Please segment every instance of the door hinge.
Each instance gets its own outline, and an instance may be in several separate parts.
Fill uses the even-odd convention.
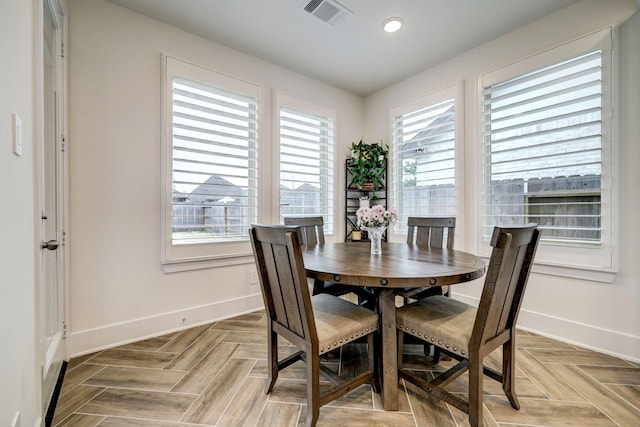
[[[62,245],[66,244],[66,230],[63,229],[61,232],[62,238]]]
[[[66,338],[67,334],[67,324],[66,322],[62,322],[62,337],[65,338]]]
[[[61,135],[61,151],[64,152],[66,151],[66,137],[65,135]]]
[[[64,43],[61,43],[61,50],[60,55],[63,59],[65,56]]]

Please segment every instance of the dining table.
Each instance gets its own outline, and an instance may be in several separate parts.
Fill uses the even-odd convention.
[[[472,281],[484,275],[486,266],[482,258],[460,250],[441,248],[403,243],[382,242],[382,254],[373,255],[370,252],[370,244],[362,242],[336,242],[304,247],[303,256],[307,276],[316,280],[366,287],[378,296],[378,310],[381,320],[381,349],[377,353],[381,370],[381,391],[384,410],[398,410],[397,337],[395,308],[396,310],[395,295],[399,289],[405,289],[452,285]]]

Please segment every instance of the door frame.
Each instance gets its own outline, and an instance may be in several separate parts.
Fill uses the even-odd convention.
[[[68,162],[67,137],[68,133],[67,94],[67,55],[64,51],[68,38],[67,12],[65,0],[32,0],[35,14],[34,43],[34,78],[35,92],[34,135],[34,176],[35,266],[35,306],[36,320],[35,324],[36,350],[35,358],[38,395],[41,400],[39,406],[43,419],[56,393],[55,389],[63,366],[63,360],[67,359],[65,340],[70,313],[69,296],[69,285],[68,214],[69,210],[68,199],[69,182],[68,177]],[[44,236],[44,229],[42,220],[44,187],[45,128],[44,123],[44,43],[43,39],[45,13],[49,13],[47,7],[52,11],[58,27],[56,43],[58,49],[56,65],[55,134],[56,142],[56,217],[59,246],[57,250],[57,290],[60,334],[57,338],[58,342],[55,353],[46,352],[46,332],[43,328],[45,320],[45,300],[44,293],[46,276],[43,269],[41,243]]]

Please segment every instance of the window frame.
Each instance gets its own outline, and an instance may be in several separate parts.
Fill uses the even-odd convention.
[[[465,178],[464,173],[464,85],[461,80],[434,92],[422,96],[390,110],[390,147],[391,191],[389,197],[390,202],[389,206],[398,209],[400,215],[399,193],[403,187],[401,182],[398,182],[398,176],[395,171],[395,167],[398,161],[398,154],[394,145],[394,122],[397,117],[431,107],[448,100],[453,99],[454,111],[454,125],[455,175],[454,182],[455,206],[453,215],[447,215],[461,219],[461,212],[464,212],[464,199],[461,195],[465,194],[464,189]],[[392,237],[407,237],[407,228],[396,226],[391,229]],[[459,219],[455,231],[456,237],[455,241],[460,242],[458,236],[463,234],[464,222]]]
[[[537,270],[548,274],[604,282],[612,282],[617,270],[618,251],[616,250],[617,222],[615,216],[618,197],[614,183],[618,181],[616,163],[617,137],[613,113],[616,108],[617,99],[615,41],[615,28],[610,26],[593,32],[510,64],[505,65],[481,75],[477,78],[478,120],[478,142],[481,146],[478,157],[478,193],[477,252],[485,257],[489,255],[486,238],[483,234],[483,215],[485,191],[484,186],[484,156],[485,148],[483,94],[484,88],[564,61],[597,50],[602,50],[602,109],[601,206],[601,244],[596,247],[585,245],[581,247],[541,241],[536,254]]]
[[[173,197],[172,166],[173,158],[172,121],[173,107],[172,86],[174,76],[182,77],[233,92],[256,98],[258,107],[257,149],[259,153],[256,159],[257,167],[261,167],[261,144],[263,129],[263,88],[258,85],[248,82],[163,54],[162,56],[161,133],[162,152],[161,165],[161,263],[165,272],[172,272],[220,266],[253,263],[253,257],[249,239],[240,241],[186,244],[176,245],[172,243],[172,217]],[[259,176],[255,190],[258,200],[256,213],[258,219],[261,215],[260,188]]]
[[[338,146],[337,141],[337,135],[338,127],[336,110],[331,108],[312,103],[276,90],[273,114],[274,118],[274,129],[275,141],[273,155],[277,161],[273,162],[274,167],[273,182],[278,184],[274,186],[277,193],[273,209],[273,217],[279,220],[282,218],[280,206],[281,195],[280,192],[280,175],[281,167],[280,163],[281,143],[280,139],[281,117],[280,113],[282,108],[294,110],[318,116],[324,117],[333,121],[333,127],[334,131],[333,140],[333,158],[332,162],[333,172],[333,188],[329,190],[325,190],[327,200],[333,197],[333,205],[327,211],[331,218],[325,218],[325,226],[330,223],[333,227],[325,227],[325,237],[330,240],[333,236],[337,235],[336,231],[337,205],[336,200],[340,199],[336,197],[338,188],[336,179]]]

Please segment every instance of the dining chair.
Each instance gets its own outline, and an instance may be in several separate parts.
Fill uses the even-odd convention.
[[[301,247],[303,242],[301,228],[292,226],[251,225],[250,235],[268,321],[268,375],[265,393],[269,394],[273,390],[279,371],[298,361],[305,361],[307,369],[307,426],[315,426],[318,419],[320,407],[370,381],[374,392],[379,393],[378,375],[374,355],[374,334],[379,328],[379,316],[375,312],[328,294],[311,295],[308,287]],[[363,337],[367,340],[368,366],[357,375],[349,379],[343,378],[321,363],[319,356]],[[301,349],[282,360],[278,360],[278,334]],[[319,374],[326,377],[334,386],[320,394]]]
[[[407,244],[411,245],[424,246],[453,249],[455,235],[456,217],[408,217],[407,222],[408,229],[407,238]],[[402,297],[405,305],[410,303],[411,300],[418,300],[436,295],[441,295],[450,296],[448,287],[433,286],[429,287],[402,289],[398,290],[395,294]],[[439,363],[441,356],[439,349],[435,347],[433,353],[433,364]],[[429,343],[423,343],[424,353],[427,357],[431,351]],[[409,340],[413,343],[417,340]]]
[[[472,427],[483,426],[483,374],[501,383],[504,392],[513,408],[519,409],[519,404],[515,391],[515,327],[540,235],[536,223],[522,226],[495,227],[490,244],[493,248],[478,307],[474,307],[460,301],[442,296],[435,296],[423,299],[397,309],[398,349],[398,376],[412,383],[428,393],[467,413]],[[459,363],[429,381],[402,367],[402,343],[406,333],[438,347]],[[445,387],[468,370],[468,401],[446,390]],[[502,373],[483,365],[483,358],[502,345]]]
[[[294,217],[284,217],[284,225],[292,225],[299,226],[302,238],[303,244],[304,245],[314,246],[318,244],[325,244],[324,227],[323,216],[296,216]]]
[[[290,225],[299,226],[301,231],[304,246],[313,246],[325,243],[323,216],[304,217],[299,215],[295,217],[284,217],[284,225]],[[372,309],[375,303],[375,294],[361,287],[322,281],[316,279],[313,283],[313,295],[321,293],[325,293],[337,296],[353,293],[357,295],[359,304]]]
[[[407,244],[412,245],[446,248],[453,249],[455,235],[456,217],[408,217],[407,224],[408,228],[407,239]],[[448,287],[444,288],[437,286],[400,291],[400,295],[404,297],[406,303],[408,298],[419,299],[435,295],[449,295]]]

